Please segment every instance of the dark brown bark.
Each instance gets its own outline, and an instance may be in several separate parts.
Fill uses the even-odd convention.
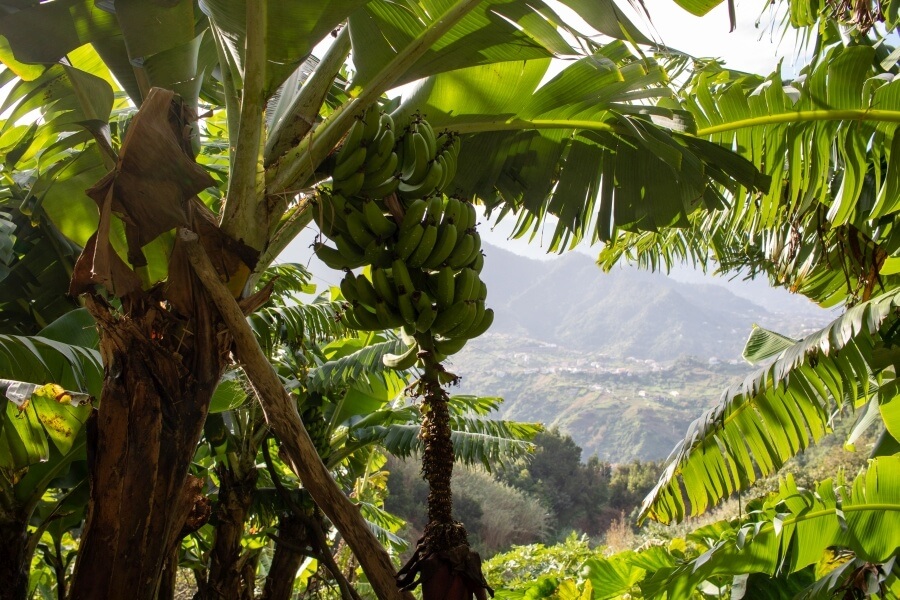
[[[284,388],[281,381],[262,351],[239,306],[220,280],[207,254],[198,242],[197,236],[182,228],[177,236],[190,258],[191,264],[215,304],[234,339],[235,352],[258,397],[267,422],[279,438],[292,470],[297,474],[316,503],[340,532],[355,554],[379,598],[405,600],[411,597],[397,589],[394,568],[386,551],[368,527],[357,508],[337,485],[321,459],[301,420],[294,400]]]
[[[291,600],[293,584],[300,566],[307,555],[303,550],[308,543],[306,527],[298,517],[292,515],[281,519],[276,544],[275,551],[263,591],[262,600]]]
[[[117,314],[104,302],[88,297],[87,305],[98,322],[105,377],[99,410],[88,424],[88,457],[91,495],[71,592],[71,600],[111,598],[155,599],[163,567],[194,504],[194,493],[187,484],[187,470],[196,447],[212,394],[221,374],[225,354],[210,316],[202,314],[188,323],[148,302],[146,310],[133,305],[127,318]]]
[[[29,570],[26,559],[28,542],[26,519],[4,518],[0,523],[0,600],[24,600],[27,596],[27,590]]]
[[[215,541],[211,551],[209,575],[205,598],[212,600],[238,600],[248,588],[252,590],[254,581],[253,575],[246,581],[241,557],[242,551],[241,540],[244,533],[244,527],[253,497],[258,474],[257,470],[251,466],[243,476],[238,476],[232,469],[225,467],[218,469],[220,485],[215,515],[217,519]]]

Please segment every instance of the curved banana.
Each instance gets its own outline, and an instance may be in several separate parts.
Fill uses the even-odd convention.
[[[362,171],[358,171],[345,179],[333,180],[332,187],[335,193],[342,194],[346,196],[355,196],[361,190],[365,175]]]
[[[377,303],[378,299],[375,289],[371,281],[363,275],[360,274],[355,276],[354,286],[360,303],[373,309]]]
[[[431,331],[442,336],[452,329],[458,326],[467,315],[469,310],[469,305],[467,301],[458,301],[449,308],[439,312],[431,327]]]
[[[412,186],[418,185],[425,177],[432,158],[429,155],[427,143],[421,133],[415,132],[409,132],[404,142],[404,162],[401,174],[401,181]]]
[[[428,166],[426,173],[418,183],[410,183],[405,180],[401,179],[397,192],[401,197],[407,199],[420,198],[431,195],[436,190],[442,176],[443,168],[440,162],[436,161],[431,161]]]
[[[347,216],[347,225],[349,232],[349,236],[357,246],[364,249],[370,245],[376,238],[375,232],[370,231],[366,217],[360,211],[353,209]]]
[[[395,259],[392,264],[392,274],[398,294],[410,293],[411,294],[416,291],[416,287],[413,283],[406,262],[400,259]]]
[[[439,353],[445,356],[450,356],[460,351],[464,346],[468,340],[465,338],[457,338],[453,339],[447,338],[438,340],[436,339],[434,343],[434,349]]]
[[[330,268],[337,270],[341,270],[355,268],[349,260],[342,254],[338,250],[320,242],[314,243],[314,252],[319,259]]]
[[[428,202],[423,199],[415,199],[406,207],[404,216],[400,226],[400,231],[403,232],[422,222],[428,207]]]
[[[459,238],[453,251],[448,257],[446,261],[453,269],[458,269],[464,266],[466,260],[471,254],[475,244],[475,240],[471,234],[467,233]]]
[[[469,339],[473,339],[482,335],[489,329],[493,322],[494,318],[494,313],[493,309],[487,308],[484,312],[483,316],[480,322],[467,331],[466,330],[466,335]]]
[[[380,329],[385,330],[389,330],[399,328],[404,324],[404,320],[394,307],[390,306],[387,302],[381,302],[376,304],[376,310],[375,314],[378,321],[381,326]]]
[[[371,200],[363,203],[363,214],[368,228],[379,237],[386,238],[392,235],[397,230],[397,224],[390,218],[386,216],[381,207],[377,202]]]
[[[385,367],[397,370],[406,370],[411,368],[415,365],[418,358],[418,353],[419,349],[417,344],[413,343],[401,354],[383,354],[382,361]]]
[[[438,309],[443,310],[448,308],[453,304],[455,288],[454,276],[455,272],[453,268],[449,266],[445,266],[433,276],[433,290]]]
[[[365,162],[367,154],[367,150],[365,146],[360,146],[348,157],[344,161],[337,164],[332,173],[332,177],[335,182],[342,181],[347,179],[362,168]]]
[[[372,278],[372,282],[375,290],[379,298],[392,306],[397,307],[397,295],[395,287],[388,276],[386,268],[375,268],[371,270]]]
[[[408,229],[404,230],[401,224],[401,232],[395,245],[395,251],[398,257],[404,260],[408,259],[418,246],[422,238],[425,231],[425,227],[418,223]]]
[[[428,225],[424,230],[419,243],[413,253],[406,258],[408,266],[416,268],[421,267],[432,251],[437,240],[438,228],[434,225]]]
[[[440,225],[438,232],[438,238],[431,253],[422,265],[426,268],[431,269],[437,268],[445,262],[456,246],[457,236],[458,229],[451,223],[445,223]]]

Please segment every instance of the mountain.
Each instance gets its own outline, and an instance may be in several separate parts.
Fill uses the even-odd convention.
[[[597,350],[613,356],[660,360],[671,360],[687,355],[704,358],[738,359],[753,323],[792,334],[799,334],[824,322],[824,311],[817,311],[812,305],[805,311],[772,312],[747,299],[737,296],[721,285],[686,283],[659,274],[626,267],[603,273],[587,255],[572,253],[551,261],[528,259],[499,248],[488,246],[482,277],[489,287],[488,304],[494,308],[496,315],[493,332],[535,339],[583,351]]]

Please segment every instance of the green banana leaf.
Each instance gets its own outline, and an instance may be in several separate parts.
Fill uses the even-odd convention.
[[[747,489],[760,475],[765,476],[777,470],[789,459],[830,431],[829,423],[834,409],[861,406],[878,392],[890,411],[896,391],[890,374],[879,375],[885,367],[893,364],[896,353],[891,332],[900,298],[899,289],[852,308],[825,328],[781,350],[773,362],[748,376],[743,382],[726,390],[719,404],[705,413],[690,425],[684,438],[671,453],[659,481],[642,504],[641,516],[667,523],[698,514],[737,491]]]
[[[748,505],[748,515],[736,525],[724,522],[702,528],[690,535],[699,538],[710,536],[716,539],[710,550],[697,558],[669,570],[657,572],[656,586],[645,588],[645,593],[664,590],[672,597],[685,597],[703,580],[716,575],[735,575],[745,573],[795,573],[820,560],[829,547],[847,548],[865,561],[881,563],[894,557],[900,548],[900,539],[895,534],[900,524],[900,456],[874,458],[866,471],[848,483],[842,476],[821,482],[814,491],[799,489],[790,476],[783,480],[778,492]]]

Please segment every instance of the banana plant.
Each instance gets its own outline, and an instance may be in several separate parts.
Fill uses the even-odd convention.
[[[218,0],[159,2],[76,0],[50,3],[0,2],[3,76],[11,87],[2,107],[16,117],[2,124],[32,161],[25,204],[32,213],[46,214],[71,241],[85,248],[74,270],[72,294],[81,294],[99,325],[106,371],[96,446],[104,448],[90,470],[92,496],[71,592],[72,598],[154,593],[167,550],[180,532],[180,523],[150,507],[187,505],[194,496],[183,482],[216,385],[228,362],[228,345],[195,270],[199,247],[248,314],[264,300],[248,295],[260,273],[311,219],[313,188],[332,174],[331,155],[357,119],[394,87],[418,80],[426,90],[454,72],[460,89],[485,89],[483,106],[465,107],[492,125],[460,132],[478,140],[469,147],[465,173],[452,181],[460,193],[519,212],[530,225],[557,214],[567,230],[558,230],[559,243],[584,235],[587,219],[597,216],[607,237],[618,227],[640,229],[681,222],[697,208],[722,205],[719,183],[734,189],[762,185],[750,163],[683,133],[685,112],[644,106],[642,99],[670,94],[663,76],[652,61],[613,45],[608,50],[567,26],[548,4],[513,0],[407,3],[336,0],[311,8],[297,3]],[[356,514],[343,502],[324,502],[335,487],[324,482],[309,489],[355,551],[378,595],[399,598],[387,559]],[[649,43],[611,1],[569,0],[565,3],[604,35]],[[510,181],[510,169],[523,160],[534,160],[542,192],[524,197],[522,182]],[[538,87],[550,57],[581,57],[558,77]],[[301,433],[292,463],[297,468],[317,460],[308,436]],[[274,428],[298,423],[290,410],[263,405]],[[35,109],[41,114],[34,135],[13,128]],[[595,83],[580,97],[574,89],[596,78],[618,92],[606,95]],[[315,62],[310,53],[325,40],[332,42]],[[665,186],[652,186],[648,173],[658,174]],[[149,443],[127,445],[138,436]],[[535,102],[520,104],[533,91]]]
[[[33,336],[0,335],[0,502],[0,533],[3,537],[1,566],[3,580],[8,584],[11,597],[23,597],[29,593],[29,573],[32,559],[44,533],[55,526],[58,530],[53,534],[60,538],[67,529],[79,525],[87,492],[85,476],[86,447],[85,424],[92,411],[92,400],[99,392],[102,379],[102,364],[96,348],[96,335],[90,336],[94,324],[84,310],[67,313]],[[57,521],[64,516],[70,524],[61,530]]]

